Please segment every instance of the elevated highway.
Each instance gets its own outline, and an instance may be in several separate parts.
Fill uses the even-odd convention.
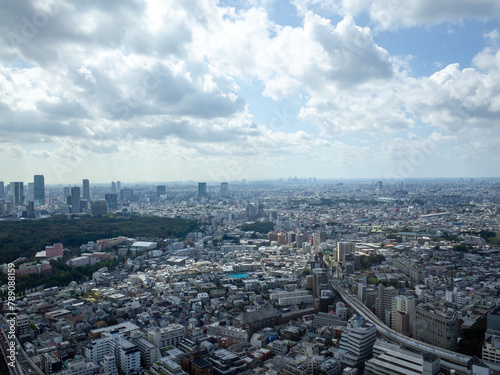
[[[428,344],[419,341],[401,334],[392,329],[379,320],[377,316],[347,290],[342,287],[338,280],[332,280],[331,284],[334,290],[339,293],[343,300],[348,304],[359,314],[364,316],[376,326],[378,334],[386,338],[391,341],[396,343],[409,350],[417,352],[425,352],[434,354],[440,358],[442,368],[448,370],[454,369],[457,374],[467,375],[468,365],[472,357],[454,352]]]

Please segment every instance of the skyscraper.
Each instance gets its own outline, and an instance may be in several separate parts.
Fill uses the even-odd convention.
[[[11,182],[10,185],[10,193],[12,197],[12,202],[16,205],[23,205],[24,203],[24,186],[23,182]]]
[[[35,210],[35,206],[33,201],[29,201],[27,205],[26,204],[27,216],[29,218],[35,218],[36,216]]]
[[[4,198],[5,196],[5,191],[4,182],[2,181],[0,181],[0,198]]]
[[[338,242],[337,245],[337,249],[336,254],[334,254],[336,257],[335,261],[343,263],[344,261],[344,256],[347,254],[354,254],[355,250],[355,245],[354,243],[342,242]]]
[[[105,199],[108,205],[109,210],[110,209],[114,209],[114,210],[118,209],[118,203],[117,194],[105,194]]]
[[[102,215],[106,215],[107,211],[108,205],[106,200],[97,200],[91,202],[91,213],[93,216]]]
[[[393,297],[397,296],[398,294],[396,290],[393,286],[386,287],[382,284],[378,284],[378,295],[377,300],[376,313],[381,321],[386,321],[386,311],[392,311]],[[390,321],[385,323],[391,326]]]
[[[121,190],[121,181],[117,181],[116,184],[116,186],[117,192]]]
[[[127,189],[122,189],[120,192],[120,196],[121,200],[128,201],[132,201],[134,197],[134,193],[133,189],[125,188]]]
[[[323,290],[327,290],[329,287],[327,270],[324,268],[316,268],[312,270],[313,282],[313,294],[317,297],[321,296],[321,291]]]
[[[316,246],[320,246],[321,243],[326,241],[326,235],[324,231],[320,230],[316,230],[313,236],[313,245]]]
[[[27,186],[27,194],[25,195],[25,199],[28,201],[33,201],[34,203],[34,184],[33,182],[29,182]]]
[[[222,197],[227,197],[229,196],[228,183],[226,182],[222,182],[221,185],[221,189],[220,193]]]
[[[71,209],[72,213],[80,213],[81,211],[80,192],[80,188],[76,186],[71,188]]]
[[[164,185],[161,185],[157,186],[157,195],[158,197],[162,196],[166,196],[166,186]]]
[[[203,197],[207,195],[207,190],[206,183],[204,182],[200,182],[198,185],[198,193],[199,197]]]
[[[111,192],[112,194],[116,194],[117,192],[116,184],[113,180],[111,183]]]
[[[44,176],[42,175],[35,175],[34,178],[34,198],[35,206],[39,206],[43,204],[44,204],[45,196]]]
[[[88,202],[90,202],[91,198],[90,197],[90,191],[89,180],[87,179],[83,179],[83,194],[82,198]]]

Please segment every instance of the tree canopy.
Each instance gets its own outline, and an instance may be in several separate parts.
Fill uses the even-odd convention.
[[[268,232],[273,230],[275,225],[271,222],[263,221],[256,221],[258,222],[250,223],[246,223],[241,225],[241,230],[244,231],[252,231],[262,233],[268,233]]]
[[[104,238],[111,238],[119,236],[136,237],[156,237],[163,238],[176,237],[181,238],[198,227],[197,221],[174,218],[132,216],[122,217],[115,216],[93,217],[88,215],[81,216],[77,219],[70,219],[65,216],[55,216],[51,219],[43,220],[8,221],[0,222],[0,264],[10,262],[20,257],[33,257],[37,251],[44,250],[45,246],[60,242],[69,247],[76,247],[88,242]]]

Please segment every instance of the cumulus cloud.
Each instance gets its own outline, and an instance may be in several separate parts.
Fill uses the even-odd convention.
[[[331,21],[311,12],[304,14],[303,26],[294,28],[287,26],[283,27],[273,24],[267,17],[267,13],[262,9],[253,9],[228,15],[229,20],[218,25],[211,35],[206,35],[206,39],[200,41],[200,48],[216,65],[227,69],[232,74],[243,79],[251,77],[261,80],[265,86],[263,94],[274,99],[295,94],[301,90],[315,90],[329,83],[341,89],[346,89],[374,79],[389,79],[393,74],[393,66],[388,52],[374,43],[369,29],[357,26],[352,17],[346,17],[336,25],[332,25]]]
[[[500,71],[499,67],[500,59],[500,52],[487,49],[476,55],[473,62],[476,67],[461,69],[458,64],[451,64],[427,78],[415,79],[408,79],[402,90],[408,110],[423,121],[436,127],[452,131],[474,128],[498,128],[500,117]]]
[[[403,27],[412,27],[420,25],[434,25],[447,22],[458,23],[468,19],[489,20],[497,18],[500,14],[500,3],[495,0],[443,0],[439,1],[429,0],[337,0],[333,1],[327,0],[294,0],[295,5],[300,13],[305,13],[311,10],[324,12],[335,15],[359,15],[367,12],[373,25],[378,29],[397,29]]]
[[[433,25],[445,22],[457,23],[467,19],[473,19],[486,20],[495,18],[500,15],[500,3],[495,0],[484,0],[480,1],[472,0],[443,0],[439,1],[427,0],[373,0],[369,2],[368,11],[372,20],[381,28],[385,29],[389,29],[401,27],[410,27],[418,25]]]
[[[24,157],[26,153],[24,149],[20,146],[16,144],[10,143],[0,143],[0,153],[10,157],[16,158],[20,158]]]
[[[117,157],[138,160],[180,160],[185,170],[194,171],[188,160],[207,170],[227,159],[243,164],[251,157],[256,169],[272,161],[281,168],[292,159],[304,167],[313,160],[328,168],[334,160],[344,167],[404,159],[404,152],[416,150],[427,140],[443,145],[458,141],[466,132],[477,131],[473,145],[481,145],[481,130],[493,138],[500,118],[500,53],[496,47],[497,29],[485,30],[484,37],[489,46],[475,56],[469,68],[450,63],[428,77],[412,78],[408,56],[392,56],[374,40],[374,29],[388,29],[461,21],[468,18],[487,19],[498,16],[500,7],[496,1],[444,1],[391,0],[347,1],[294,0],[302,21],[298,26],[281,25],[272,20],[273,1],[258,0],[236,7],[234,2],[168,0],[127,0],[119,2],[52,0],[43,1],[0,2],[0,126],[1,152],[6,155],[58,160],[75,157],[81,160]],[[293,100],[294,126],[279,127],[274,123],[256,123],[243,86],[257,87],[269,101]],[[369,27],[360,27],[355,20],[364,12],[370,16]],[[467,145],[459,144],[454,150],[463,155]]]

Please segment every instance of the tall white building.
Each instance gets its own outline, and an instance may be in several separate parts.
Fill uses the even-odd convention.
[[[135,337],[132,341],[139,349],[141,353],[141,362],[144,368],[148,368],[152,366],[152,364],[156,362],[161,356],[159,347],[142,337]]]
[[[415,327],[415,298],[402,295],[398,295],[393,298],[392,315],[392,328],[398,332],[403,334],[407,336],[413,336],[414,331]]]
[[[342,262],[343,264],[344,259],[344,255],[349,254],[354,254],[355,250],[355,245],[354,243],[346,242],[338,242],[337,245],[336,254],[335,252],[336,259],[334,259],[338,262]]]
[[[115,357],[117,360],[117,367],[121,373],[128,374],[137,370],[141,367],[141,353],[138,347],[134,344],[129,341],[123,336],[116,333],[111,333],[112,341],[114,348]]]
[[[364,303],[366,302],[367,294],[367,285],[365,284],[359,283],[358,286],[358,290],[357,297],[360,302]]]
[[[96,364],[100,364],[104,357],[113,353],[113,350],[110,337],[105,337],[93,340],[92,340],[84,346],[83,351],[84,356],[88,361],[92,361],[96,363]]]
[[[141,353],[138,347],[116,331],[113,331],[109,333],[105,333],[106,336],[93,340],[84,347],[84,355],[87,360],[95,363],[96,364],[102,364],[105,358],[107,363],[111,362],[110,356],[114,357],[116,361],[116,366],[121,373],[128,374],[138,369],[141,365]]]
[[[373,345],[376,339],[376,327],[372,323],[365,321],[363,316],[352,315],[354,316],[347,322],[347,330],[341,334],[340,349],[345,351],[341,362],[344,366],[355,367],[359,366],[371,357]]]
[[[397,296],[398,294],[396,290],[393,286],[386,287],[382,284],[378,284],[378,293],[376,307],[376,313],[380,320],[385,321],[386,314],[385,310],[392,310],[392,303],[393,297]],[[391,327],[390,322],[384,322]]]

